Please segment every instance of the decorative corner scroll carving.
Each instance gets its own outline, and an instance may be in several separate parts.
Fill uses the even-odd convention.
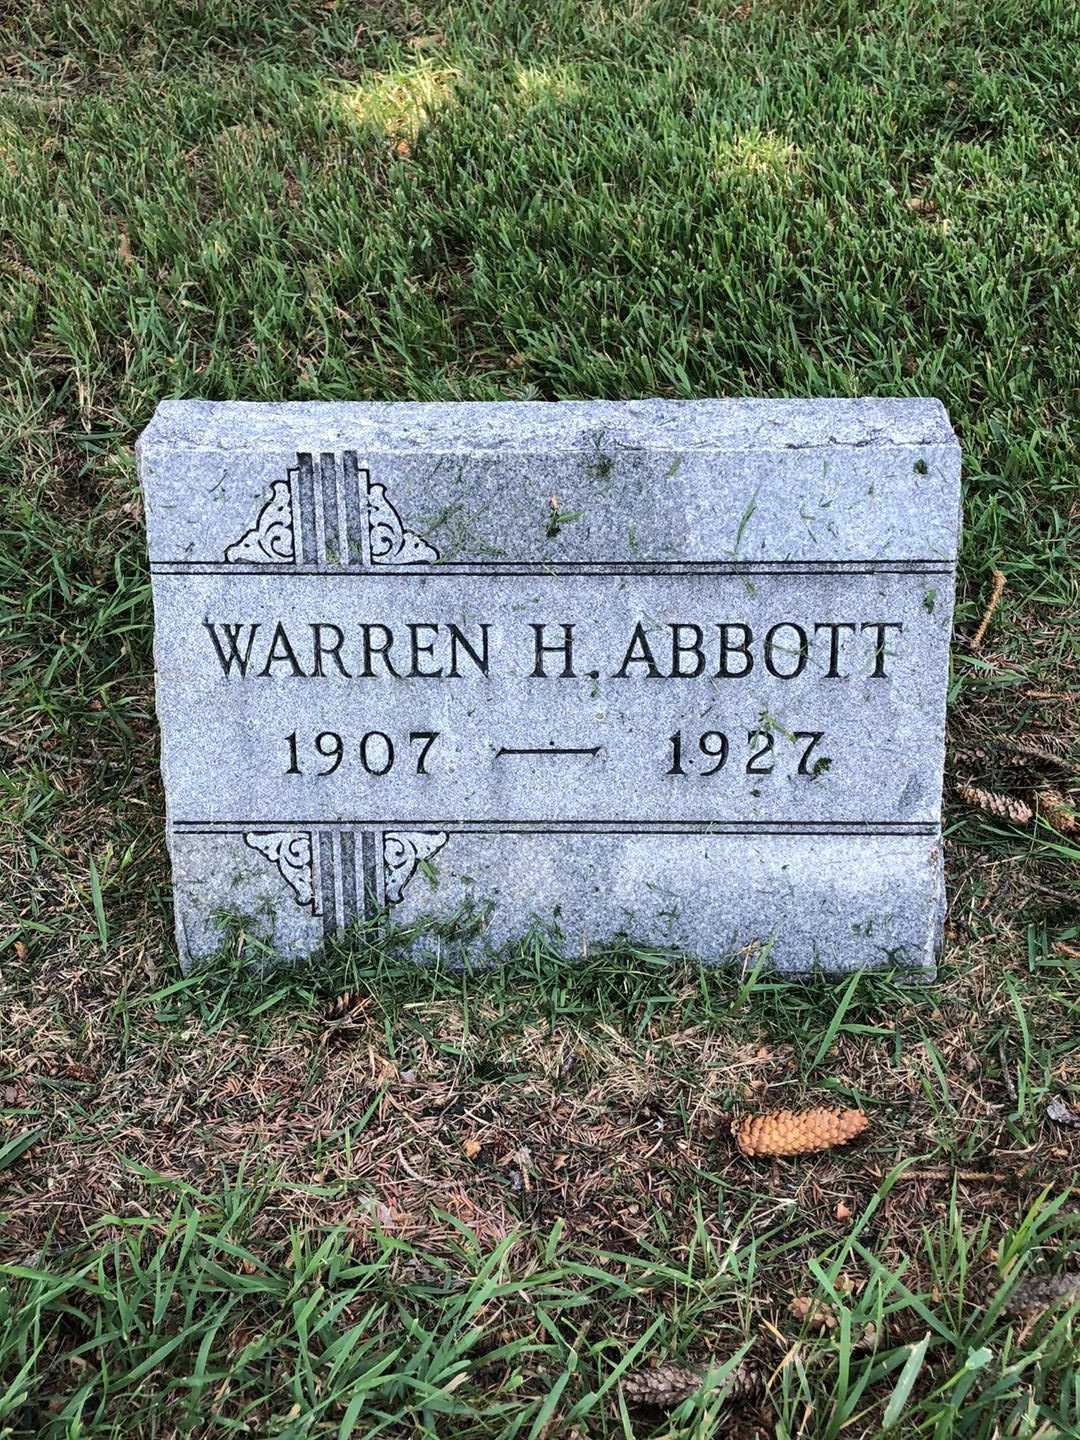
[[[298,466],[288,469],[288,479],[275,481],[253,527],[224,549],[225,561],[235,564],[282,564],[304,562],[342,568],[341,556],[349,556],[351,545],[355,544],[354,560],[361,565],[359,529],[366,523],[368,556],[372,565],[416,565],[437,563],[439,551],[405,525],[382,484],[370,482],[369,472],[358,467],[355,451],[344,452],[343,489],[338,489],[339,472],[333,455],[324,455],[317,475],[309,452],[297,453]],[[322,523],[317,523],[316,488],[320,494]]]
[[[311,833],[298,831],[248,831],[243,837],[246,844],[275,866],[295,897],[298,905],[311,910],[314,915],[319,913],[314,877]]]
[[[368,483],[368,513],[371,559],[373,564],[424,564],[438,562],[439,551],[413,532],[405,528],[399,514],[388,498],[383,484]]]
[[[231,563],[292,563],[295,558],[291,480],[278,480],[273,483],[270,496],[259,513],[255,525],[238,540],[225,548],[225,560]]]
[[[385,832],[383,839],[383,855],[385,870],[385,896],[387,904],[395,904],[401,901],[404,891],[421,863],[428,859],[444,846],[448,838],[447,832]]]

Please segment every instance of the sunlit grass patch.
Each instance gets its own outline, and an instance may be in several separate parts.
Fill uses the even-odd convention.
[[[804,154],[800,147],[776,133],[750,130],[713,144],[710,154],[710,167],[714,176],[720,178],[733,174],[761,176],[784,182],[793,181],[805,168]]]
[[[331,93],[331,104],[340,116],[359,126],[380,131],[391,141],[411,145],[434,116],[453,102],[456,85],[462,76],[459,70],[421,61],[411,69],[383,75],[374,75],[352,84],[337,86]]]
[[[588,80],[579,72],[578,67],[569,64],[535,65],[522,64],[516,66],[514,72],[514,83],[519,94],[532,104],[569,104],[581,100],[587,93]]]

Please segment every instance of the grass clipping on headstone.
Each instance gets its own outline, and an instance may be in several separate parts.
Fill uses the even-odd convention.
[[[869,1123],[865,1114],[861,1109],[813,1108],[803,1111],[783,1110],[760,1116],[748,1116],[732,1123],[732,1133],[739,1149],[747,1156],[791,1156],[834,1148],[846,1144],[864,1131]]]

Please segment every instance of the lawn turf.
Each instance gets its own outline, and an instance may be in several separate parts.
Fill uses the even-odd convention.
[[[1008,1313],[1018,1278],[1076,1270],[1078,1133],[1045,1113],[1055,1093],[1080,1101],[1078,841],[1045,823],[1046,790],[1077,800],[1079,462],[1076,453],[1080,213],[1080,12],[1063,0],[864,4],[332,3],[21,0],[0,19],[0,795],[0,1435],[16,1437],[333,1436],[1060,1436],[1080,1434],[1076,1307],[1038,1320]],[[368,935],[309,970],[253,983],[238,945],[210,975],[181,980],[172,946],[152,698],[149,591],[131,444],[161,398],[554,398],[709,395],[928,394],[946,403],[965,450],[965,516],[948,776],[1034,805],[1031,825],[973,813],[949,790],[950,927],[940,984],[915,992],[879,976],[798,984],[761,974],[704,973],[625,946],[570,965],[536,932],[499,975],[419,974]],[[802,1162],[746,1162],[729,1144],[731,1113],[800,1101],[864,1105],[872,1128],[857,1149]],[[670,1417],[628,1402],[622,1377],[655,1361],[724,1367],[746,1348],[763,1385],[736,1405],[708,1385]],[[795,1295],[824,1300],[837,1323],[820,1334],[787,1310]],[[983,643],[969,647],[997,568],[1007,583]],[[356,991],[348,1020],[326,1021],[333,997]]]

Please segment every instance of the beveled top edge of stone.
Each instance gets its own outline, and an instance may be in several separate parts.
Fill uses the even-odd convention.
[[[333,449],[342,440],[371,452],[489,451],[574,451],[587,444],[629,449],[748,451],[809,448],[920,445],[957,446],[944,405],[938,399],[910,398],[807,399],[803,398],[598,401],[326,402],[224,402],[189,399],[162,401],[139,441],[140,450],[167,448],[250,450],[311,447]]]

